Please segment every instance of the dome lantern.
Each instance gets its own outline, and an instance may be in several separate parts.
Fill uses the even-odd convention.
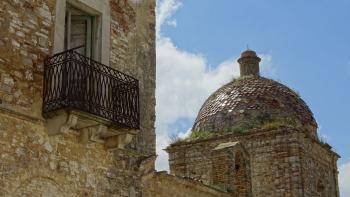
[[[241,53],[241,57],[238,60],[238,62],[240,66],[240,77],[252,75],[253,76],[259,76],[260,74],[259,67],[259,63],[261,60],[262,59],[257,56],[256,52],[249,49]]]

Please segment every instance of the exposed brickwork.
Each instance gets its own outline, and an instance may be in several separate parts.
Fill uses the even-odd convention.
[[[301,165],[301,169],[303,176],[304,196],[339,196],[337,177],[338,176],[338,172],[336,163],[339,156],[335,154],[328,151],[330,145],[324,144],[321,145],[315,141],[310,141],[305,138],[301,138],[301,150],[300,155]]]
[[[182,176],[190,177],[201,180],[205,183],[215,186],[219,182],[232,183],[232,196],[249,193],[255,196],[312,196],[316,190],[316,184],[314,178],[319,177],[323,177],[320,185],[330,184],[326,187],[327,196],[338,196],[335,176],[337,155],[328,148],[308,136],[302,131],[287,127],[283,127],[273,130],[257,130],[244,134],[230,134],[205,140],[189,142],[184,142],[173,145],[168,148],[171,174]],[[227,156],[224,158],[224,152],[219,153],[214,149],[220,144],[228,142],[239,142],[241,149],[225,148]],[[327,161],[320,163],[311,158],[318,158]],[[246,162],[241,162],[243,158]],[[317,166],[322,164],[322,168]],[[309,162],[310,158],[313,162]],[[238,168],[235,164],[239,164]]]
[[[234,156],[234,160],[233,165],[234,163],[234,168],[232,171],[234,172],[233,177],[233,188],[235,188],[238,194],[249,195],[247,194],[251,195],[251,189],[250,170],[250,166],[248,166],[247,162],[242,152],[243,151],[237,151]]]
[[[159,172],[161,173],[155,173],[146,178],[147,185],[144,190],[143,193],[145,197],[204,197],[227,197],[232,196],[226,192],[223,192],[217,189],[208,186],[195,180],[173,176],[165,173]]]
[[[229,189],[233,188],[234,163],[235,163],[233,156],[232,156],[225,150],[221,151],[215,151],[213,152],[212,161],[212,169],[213,173],[212,177],[213,181],[213,185],[217,185],[224,189]]]

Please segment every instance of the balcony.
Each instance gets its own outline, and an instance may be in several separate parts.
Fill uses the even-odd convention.
[[[43,115],[47,120],[49,134],[55,134],[65,132],[70,128],[80,130],[82,134],[83,141],[94,139],[99,140],[115,136],[124,135],[125,133],[134,134],[140,128],[139,105],[139,92],[138,81],[134,78],[102,64],[77,52],[74,48],[55,55],[45,60],[44,66],[43,110],[42,108]]]

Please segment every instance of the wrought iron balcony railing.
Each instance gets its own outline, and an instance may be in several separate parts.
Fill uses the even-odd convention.
[[[59,53],[45,60],[44,67],[43,111],[43,116],[47,117],[49,113],[62,109],[76,110],[85,112],[108,120],[117,126],[130,129],[138,129],[140,123],[139,116],[139,90],[138,81],[134,78],[102,64],[94,60],[84,56],[75,51],[75,49],[71,49],[60,53]]]

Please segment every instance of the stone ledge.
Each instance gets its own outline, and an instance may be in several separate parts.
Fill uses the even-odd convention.
[[[199,180],[171,175],[164,171],[163,171],[153,173],[150,178],[149,176],[147,179],[148,184],[150,184],[148,188],[144,189],[149,191],[155,190],[157,192],[157,196],[199,196],[228,197],[237,196],[232,193],[228,193],[220,190],[214,187],[212,187],[203,183]],[[171,193],[171,189],[166,186],[172,186],[177,192],[177,194]],[[162,189],[158,187],[167,187]],[[167,183],[171,183],[171,185],[167,185]],[[150,196],[149,194],[145,196]]]
[[[130,143],[134,135],[139,134],[139,130],[126,129],[120,128],[115,127],[111,122],[105,119],[92,115],[83,112],[72,110],[60,110],[53,113],[51,113],[47,120],[48,135],[51,136],[59,134],[66,133],[71,129],[79,131],[80,135],[80,142],[84,144],[91,142],[101,143],[105,145],[106,148],[113,148],[124,149],[126,145]]]
[[[23,113],[19,112],[16,110],[10,109],[6,107],[2,106],[0,106],[0,113],[5,114],[11,116],[15,118],[18,118],[23,120],[32,122],[33,123],[44,123],[45,121],[46,120],[41,117],[37,117]]]

